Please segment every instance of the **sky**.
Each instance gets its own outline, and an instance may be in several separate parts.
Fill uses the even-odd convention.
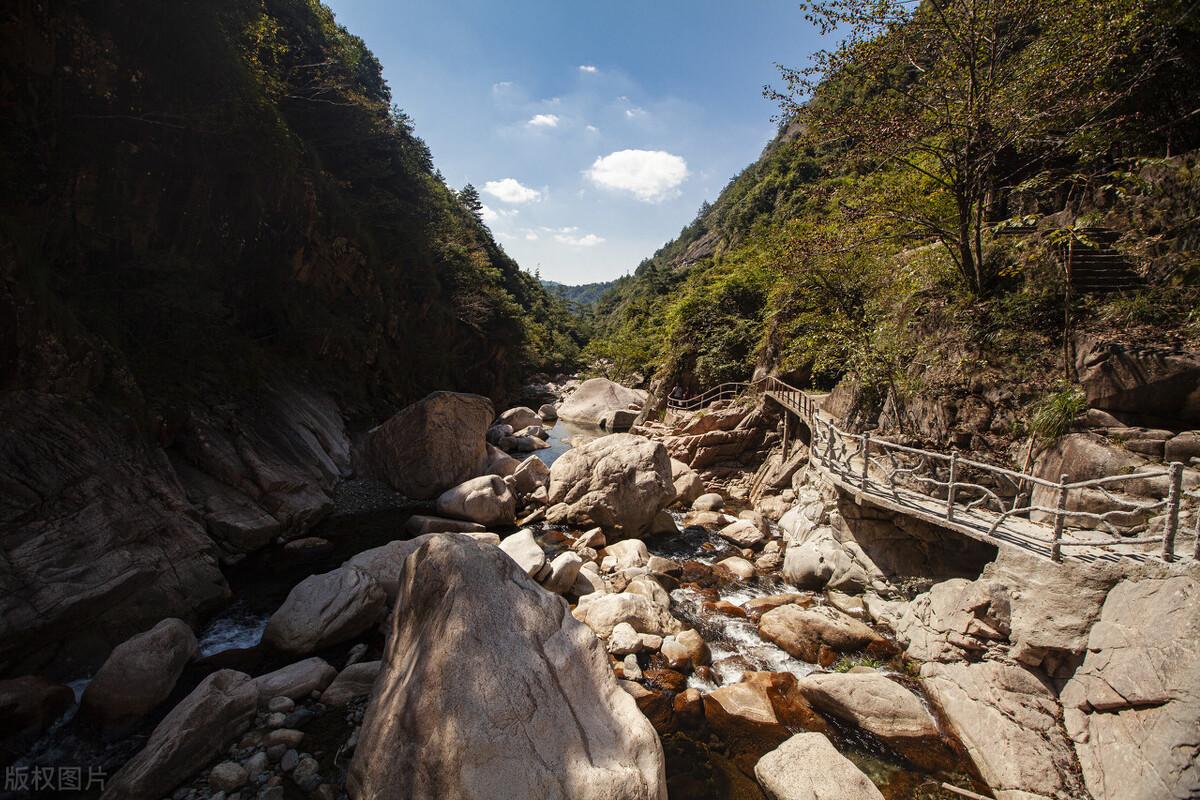
[[[390,0],[326,0],[343,26],[363,38],[382,64],[396,104],[412,117],[418,134],[430,145],[436,165],[453,188],[471,183],[482,193],[485,220],[503,247],[525,269],[568,285],[608,280],[629,273],[693,219],[703,200],[713,201],[727,182],[757,157],[775,131],[776,105],[761,96],[764,85],[777,83],[776,63],[800,67],[820,42],[794,0],[658,0],[587,2],[576,0]]]

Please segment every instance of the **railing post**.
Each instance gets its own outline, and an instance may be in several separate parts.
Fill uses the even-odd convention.
[[[1167,517],[1163,540],[1162,555],[1163,560],[1169,562],[1174,561],[1174,545],[1178,527],[1181,499],[1181,487],[1183,464],[1179,462],[1174,462],[1170,464],[1167,509]]]
[[[869,469],[869,460],[870,438],[868,433],[864,432],[861,436],[860,444],[860,448],[862,460],[861,479],[861,485],[864,492],[867,488]]]
[[[827,466],[832,472],[833,468],[833,436],[834,436],[832,423],[827,421],[826,424],[826,456],[825,460]]]
[[[946,519],[951,522],[954,517],[954,507],[956,491],[957,469],[958,454],[956,450],[951,453],[949,469],[948,484],[946,507]]]
[[[1051,556],[1052,560],[1062,562],[1061,549],[1061,542],[1065,521],[1065,512],[1067,501],[1067,488],[1068,474],[1061,474],[1058,492]]]
[[[1193,558],[1196,562],[1200,562],[1200,505],[1198,505],[1195,510],[1195,534]]]
[[[782,444],[784,461],[786,461],[788,457],[790,440],[790,413],[785,407],[783,417],[783,440]]]

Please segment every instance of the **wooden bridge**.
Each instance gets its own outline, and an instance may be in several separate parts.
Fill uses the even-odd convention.
[[[1064,473],[1058,482],[961,457],[957,452],[945,453],[909,447],[869,433],[855,434],[840,429],[812,395],[772,376],[749,383],[725,383],[693,398],[667,400],[669,409],[694,411],[721,400],[747,395],[764,397],[784,408],[784,457],[793,439],[790,418],[793,414],[809,431],[810,463],[838,487],[860,500],[993,544],[1008,544],[1061,562],[1064,557],[1086,561],[1130,559],[1174,561],[1187,556],[1200,562],[1200,492],[1182,490],[1183,465],[1177,462],[1163,467],[1071,483]],[[1176,539],[1185,502],[1193,509],[1197,537],[1189,553],[1177,552]],[[1136,488],[1137,494],[1122,493],[1121,488]]]

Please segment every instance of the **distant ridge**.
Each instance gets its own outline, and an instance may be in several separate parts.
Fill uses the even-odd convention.
[[[616,281],[601,282],[576,285],[568,285],[548,280],[542,279],[541,283],[547,291],[571,303],[585,306],[594,304],[615,285]]]

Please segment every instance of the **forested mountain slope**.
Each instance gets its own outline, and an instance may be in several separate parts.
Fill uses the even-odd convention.
[[[1082,9],[1068,4],[1023,2],[992,7],[975,19],[923,4],[892,18],[877,17],[870,3],[820,4],[852,35],[841,48],[817,55],[812,70],[785,70],[779,96],[787,123],[756,162],[730,181],[719,197],[600,304],[589,352],[616,378],[656,375],[664,391],[677,384],[689,392],[729,380],[747,380],[757,368],[779,371],[803,385],[830,388],[842,380],[870,417],[887,402],[895,409],[983,386],[1003,395],[1008,412],[1058,389],[1080,336],[1118,334],[1149,344],[1193,342],[1200,338],[1197,304],[1197,131],[1196,50],[1190,46],[1199,22],[1186,4],[1109,1]],[[1071,244],[1080,249],[1112,246],[1138,276],[1139,290],[1116,295],[1067,290],[1062,253]],[[1003,31],[997,49],[986,48],[994,29]]]
[[[229,595],[219,564],[235,562],[269,542],[298,538],[330,512],[338,482],[352,474],[349,437],[433,389],[464,389],[502,399],[532,370],[562,368],[578,350],[566,309],[499,248],[466,196],[448,188],[433,168],[430,152],[394,101],[375,57],[316,0],[106,1],[16,4],[0,14],[0,542],[5,556],[0,564],[0,673],[49,664],[64,675],[84,670],[115,643],[168,615],[197,621]]]

